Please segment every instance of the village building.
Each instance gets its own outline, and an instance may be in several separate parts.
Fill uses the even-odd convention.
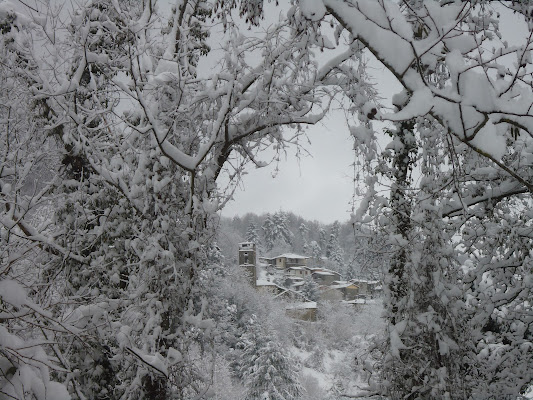
[[[273,257],[259,256],[258,259],[260,264],[262,264],[266,266],[269,266],[274,267],[275,265],[275,257]]]
[[[316,270],[312,272],[312,276],[315,281],[318,284],[322,286],[330,286],[332,283],[341,279],[341,275],[337,272],[329,270],[323,269],[319,269],[321,270]]]
[[[286,308],[286,314],[292,318],[298,319],[304,321],[310,321],[314,322],[317,318],[317,302],[311,302],[307,301],[307,302],[296,303],[291,305]]]
[[[274,258],[275,262],[275,267],[279,269],[286,269],[294,267],[306,267],[309,257],[303,256],[297,254],[289,253],[285,253]]]
[[[362,279],[353,279],[349,281],[333,281],[330,285],[322,287],[321,298],[329,300],[339,297],[346,301],[350,301],[360,299],[369,299],[378,295],[381,290],[381,285],[379,281],[366,280]]]
[[[280,288],[280,292],[274,296],[276,298],[293,301],[298,301],[303,302],[310,301],[303,294],[297,291],[292,289],[279,286]]]
[[[252,285],[256,286],[257,277],[256,258],[257,260],[256,247],[255,243],[249,242],[243,242],[239,244],[239,266],[243,268],[246,272],[249,278]]]
[[[358,298],[359,299],[341,301],[344,305],[345,304],[351,305],[358,309],[361,309],[367,306],[377,304],[378,300],[374,299]]]
[[[335,281],[327,288],[330,290],[335,290],[339,292],[342,296],[343,300],[353,300],[359,297],[360,292],[360,288],[351,281]]]
[[[258,292],[268,293],[276,298],[291,301],[285,312],[291,317],[306,321],[316,321],[317,302],[310,302],[299,290],[305,284],[304,279],[310,277],[320,286],[320,301],[340,301],[357,306],[362,306],[381,289],[380,281],[375,281],[360,279],[355,279],[348,281],[341,280],[341,275],[337,272],[321,267],[312,266],[308,264],[313,258],[291,253],[287,253],[274,257],[258,257],[255,243],[249,242],[239,243],[239,264],[243,269]]]
[[[298,276],[286,275],[284,279],[284,283],[287,287],[291,287],[300,286],[304,283],[304,279]]]
[[[357,279],[353,279],[349,281],[354,285],[358,287],[358,297],[369,297],[369,298],[377,296],[382,290],[382,286],[380,281],[374,280]]]
[[[304,278],[311,275],[311,271],[308,269],[304,267],[297,266],[295,267],[291,267],[287,268],[287,275],[303,278]]]

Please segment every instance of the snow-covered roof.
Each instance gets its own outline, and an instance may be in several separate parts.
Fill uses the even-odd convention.
[[[314,267],[304,267],[307,269],[313,272],[328,272],[332,274],[338,275],[340,276],[341,274],[337,272],[326,268]]]
[[[264,280],[265,279],[260,279],[256,281],[256,286],[277,286],[276,284],[270,281]]]
[[[322,270],[326,272],[329,272],[340,276],[340,273],[337,272],[329,269],[323,268]]]
[[[351,282],[356,283],[361,283],[374,284],[378,284],[381,282],[376,280],[358,279],[351,279]]]
[[[303,303],[298,303],[290,305],[287,306],[286,309],[316,309],[317,307],[317,302],[301,302]]]
[[[301,293],[297,291],[277,285],[278,288],[284,290],[273,297],[277,298],[280,297],[286,294],[289,294],[293,296],[293,297],[297,297],[305,299],[307,298]]]
[[[290,267],[287,269],[296,270],[305,270],[305,268],[301,267]]]
[[[299,259],[309,259],[310,257],[300,255],[291,253],[284,253],[284,254],[276,256],[275,258],[282,258]]]
[[[343,301],[342,302],[342,303],[347,304],[375,304],[376,302],[375,300],[371,299],[353,299],[355,300]]]
[[[329,288],[334,289],[340,289],[345,288],[351,286],[357,286],[353,283],[351,282],[343,282],[335,281],[337,282],[333,282],[333,284],[329,286]]]
[[[334,276],[335,274],[335,273],[323,271],[317,271],[312,273],[314,274],[326,276]]]

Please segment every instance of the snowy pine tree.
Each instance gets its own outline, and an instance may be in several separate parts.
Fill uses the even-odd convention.
[[[304,284],[301,286],[300,291],[308,300],[313,301],[318,301],[320,295],[319,291],[319,287],[318,285],[311,276],[309,276],[304,279]]]
[[[307,253],[309,250],[309,228],[302,222],[299,227],[298,230],[300,234],[301,240],[301,245],[303,250]]]
[[[240,372],[245,382],[247,399],[276,400],[298,400],[302,394],[302,389],[298,381],[297,366],[286,349],[276,339],[272,332],[259,324],[254,316],[249,321],[248,331],[243,335],[241,345],[243,350],[240,367]]]
[[[261,247],[261,244],[259,235],[258,230],[255,224],[251,222],[247,229],[245,235],[246,241],[250,242],[255,243],[258,248]]]
[[[334,253],[338,251],[336,250],[340,247],[338,239],[339,234],[340,230],[340,225],[338,221],[335,221],[331,228],[328,240],[326,246],[326,257],[331,258]]]
[[[327,245],[328,243],[328,237],[327,233],[325,229],[321,227],[319,230],[319,237],[318,246],[324,253],[325,255]]]
[[[277,236],[278,240],[287,244],[287,245],[291,245],[294,234],[290,230],[288,226],[288,215],[281,210],[273,215],[273,221],[276,227]]]
[[[286,213],[279,211],[273,215],[267,214],[262,226],[263,233],[266,249],[268,251],[272,250],[275,246],[282,245],[291,245],[292,243],[293,234],[288,227],[288,218]]]
[[[319,245],[316,241],[311,241],[309,245],[309,249],[311,256],[316,262],[320,262],[322,255],[322,250]]]
[[[263,233],[265,247],[268,252],[273,248],[277,238],[277,233],[274,221],[271,214],[267,213],[266,217],[262,225],[262,229]]]

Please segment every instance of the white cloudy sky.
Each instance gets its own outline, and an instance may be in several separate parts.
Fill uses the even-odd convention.
[[[298,160],[295,155],[289,153],[287,159],[281,161],[277,175],[273,176],[276,166],[272,165],[260,169],[250,168],[241,186],[234,195],[234,201],[228,204],[223,213],[224,216],[241,215],[247,212],[261,213],[282,210],[291,211],[308,219],[315,219],[326,222],[348,219],[353,186],[351,181],[353,156],[352,144],[343,121],[334,121],[330,118],[309,130],[310,145],[306,146],[311,154],[310,156],[303,156]]]

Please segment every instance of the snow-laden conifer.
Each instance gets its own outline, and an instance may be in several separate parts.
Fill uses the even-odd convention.
[[[277,340],[272,331],[257,323],[254,316],[249,320],[249,328],[243,336],[240,344],[243,348],[242,359],[239,366],[241,374],[246,386],[246,398],[268,400],[296,400],[302,395],[302,389],[299,383],[297,366],[286,348]]]

